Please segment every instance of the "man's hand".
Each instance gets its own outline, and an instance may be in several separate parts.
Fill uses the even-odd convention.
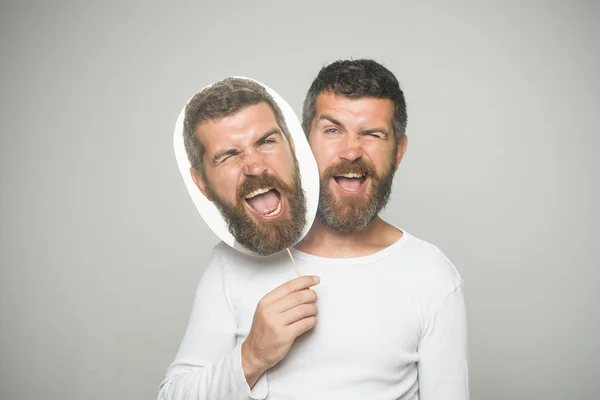
[[[316,293],[308,288],[319,283],[320,279],[315,276],[301,276],[283,284],[264,296],[258,303],[250,332],[241,349],[242,365],[246,379],[251,389],[262,374],[276,364],[288,353],[295,339],[315,326],[317,322],[317,308],[315,304],[317,297]]]

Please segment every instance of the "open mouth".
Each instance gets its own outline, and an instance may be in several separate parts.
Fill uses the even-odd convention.
[[[334,176],[334,179],[338,185],[347,194],[358,194],[362,191],[365,186],[365,183],[368,177],[367,173],[348,173],[343,175]]]
[[[253,191],[246,195],[245,200],[246,203],[253,213],[258,217],[265,220],[277,219],[281,215],[283,208],[283,198],[277,189],[273,188],[261,188]]]

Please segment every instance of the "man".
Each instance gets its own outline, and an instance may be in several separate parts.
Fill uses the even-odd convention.
[[[192,179],[204,196],[215,204],[228,224],[229,230],[240,244],[257,254],[268,255],[293,245],[299,240],[305,225],[306,203],[300,180],[299,166],[294,151],[293,141],[279,107],[263,86],[251,80],[238,78],[228,78],[210,86],[194,96],[186,106],[184,125],[184,143],[191,166]]]
[[[260,263],[217,246],[198,290],[190,323],[178,356],[161,388],[161,399],[207,398],[304,399],[381,399],[468,400],[466,349],[466,321],[461,278],[455,268],[437,248],[383,221],[378,214],[388,200],[393,176],[406,150],[406,108],[403,94],[393,73],[371,60],[337,61],[322,69],[309,90],[303,109],[303,124],[318,165],[321,178],[321,196],[317,217],[307,237],[300,242],[293,253],[299,268],[306,276],[289,281],[284,256],[277,254]],[[316,290],[308,288],[320,282]]]

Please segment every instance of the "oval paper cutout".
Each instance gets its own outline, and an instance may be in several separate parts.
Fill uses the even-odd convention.
[[[233,77],[231,78],[243,79],[258,83],[266,90],[280,109],[295,147],[295,153],[299,168],[301,186],[304,191],[306,204],[305,225],[299,237],[290,247],[298,242],[308,233],[315,217],[319,198],[319,178],[318,167],[298,118],[289,104],[271,88],[253,79],[242,77]],[[198,211],[207,224],[220,239],[235,249],[249,255],[260,255],[256,252],[240,244],[230,231],[227,223],[216,205],[207,198],[200,190],[192,178],[190,170],[191,165],[186,152],[183,134],[185,110],[189,102],[195,95],[188,101],[179,114],[174,131],[174,149],[178,167],[189,194]],[[203,88],[198,93],[222,81],[221,80]]]

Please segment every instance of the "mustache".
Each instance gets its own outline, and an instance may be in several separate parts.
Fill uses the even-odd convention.
[[[280,179],[272,175],[265,173],[259,176],[251,176],[247,178],[238,186],[237,191],[237,200],[240,201],[245,200],[246,196],[250,193],[258,189],[265,188],[274,188],[278,190],[281,194],[290,192],[290,187],[286,184]]]
[[[359,174],[368,175],[376,179],[378,178],[378,176],[373,165],[360,158],[353,161],[343,160],[336,164],[330,166],[324,171],[322,179],[328,179],[337,176],[345,174],[355,173]]]

